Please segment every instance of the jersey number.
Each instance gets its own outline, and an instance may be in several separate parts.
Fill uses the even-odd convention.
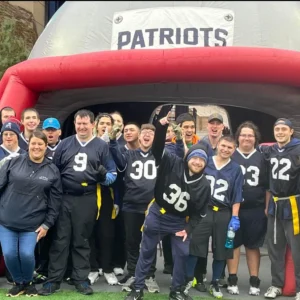
[[[227,191],[228,189],[228,182],[222,179],[218,179],[217,182],[214,177],[210,175],[206,175],[206,178],[210,181],[211,191],[211,195],[216,199],[223,202],[225,198],[225,195],[222,195],[222,193]],[[215,185],[216,184],[220,187],[216,188],[215,189]]]
[[[149,160],[144,163],[141,161],[135,161],[132,165],[133,168],[135,168],[135,173],[130,173],[130,175],[134,180],[138,180],[142,178],[143,176],[147,179],[152,180],[150,179],[155,179],[157,174],[157,170],[155,165],[155,161],[151,160]]]
[[[86,170],[87,164],[87,154],[85,153],[79,153],[75,156],[74,160],[76,164],[76,165],[73,166],[73,169],[76,171],[81,172]]]
[[[250,186],[257,186],[259,182],[259,177],[260,171],[258,167],[256,166],[250,166],[246,169],[245,167],[241,165],[241,167],[243,175],[245,175],[247,173],[251,173],[251,179],[247,179],[246,183],[247,182]]]
[[[285,174],[291,167],[291,162],[290,160],[286,158],[282,158],[279,160],[276,158],[271,158],[270,163],[271,161],[272,169],[272,175],[273,179],[277,179],[289,181],[290,176],[289,174]],[[278,166],[283,165],[282,169]]]
[[[189,193],[185,192],[182,192],[180,186],[179,188],[176,184],[172,184],[168,187],[170,188],[172,192],[168,196],[164,193],[162,198],[170,204],[174,204],[175,203],[174,207],[177,211],[182,212],[186,210],[187,208],[187,201],[190,200],[190,196]]]

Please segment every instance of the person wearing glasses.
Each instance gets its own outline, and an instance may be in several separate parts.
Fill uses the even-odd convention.
[[[237,285],[238,279],[237,275],[240,255],[240,247],[244,244],[246,251],[246,255],[250,278],[249,281],[250,285],[249,294],[255,296],[260,295],[260,279],[258,279],[260,262],[260,249],[263,245],[267,229],[267,219],[265,211],[269,197],[267,190],[268,186],[268,175],[266,163],[264,159],[263,154],[256,150],[258,144],[260,139],[260,133],[256,125],[248,121],[241,124],[236,131],[236,140],[238,147],[231,158],[240,165],[244,174],[243,197],[244,201],[241,204],[239,213],[240,223],[240,228],[236,233],[234,240],[234,255],[233,259],[228,259],[227,262],[229,274],[227,291],[234,296],[240,293]]]

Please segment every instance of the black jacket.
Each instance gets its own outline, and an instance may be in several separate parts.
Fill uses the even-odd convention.
[[[62,194],[62,190],[60,174],[58,168],[49,160],[45,158],[42,163],[38,164],[33,163],[29,158],[28,154],[24,154],[6,161],[0,170],[0,224],[14,231],[24,231],[31,232],[36,230],[40,225],[44,224],[49,228],[53,226],[58,216],[61,203]]]

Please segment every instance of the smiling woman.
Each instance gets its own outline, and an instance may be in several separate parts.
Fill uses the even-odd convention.
[[[14,153],[4,158],[1,163],[0,182],[0,199],[2,207],[0,213],[0,240],[6,265],[13,279],[14,283],[13,287],[9,290],[7,295],[13,297],[23,294],[30,296],[37,296],[37,290],[32,282],[35,263],[34,251],[37,242],[47,234],[49,228],[53,226],[57,218],[61,202],[62,192],[60,174],[56,166],[49,160],[45,159],[45,153],[47,145],[47,139],[44,133],[35,130],[29,140],[29,153],[22,154]]]

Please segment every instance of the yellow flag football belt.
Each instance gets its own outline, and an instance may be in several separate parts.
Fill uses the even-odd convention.
[[[292,215],[293,226],[294,234],[295,235],[299,234],[300,230],[299,229],[299,214],[297,202],[296,197],[299,197],[300,195],[291,195],[293,196],[285,197],[273,197],[275,203],[279,201],[285,200],[289,200],[291,205]]]

